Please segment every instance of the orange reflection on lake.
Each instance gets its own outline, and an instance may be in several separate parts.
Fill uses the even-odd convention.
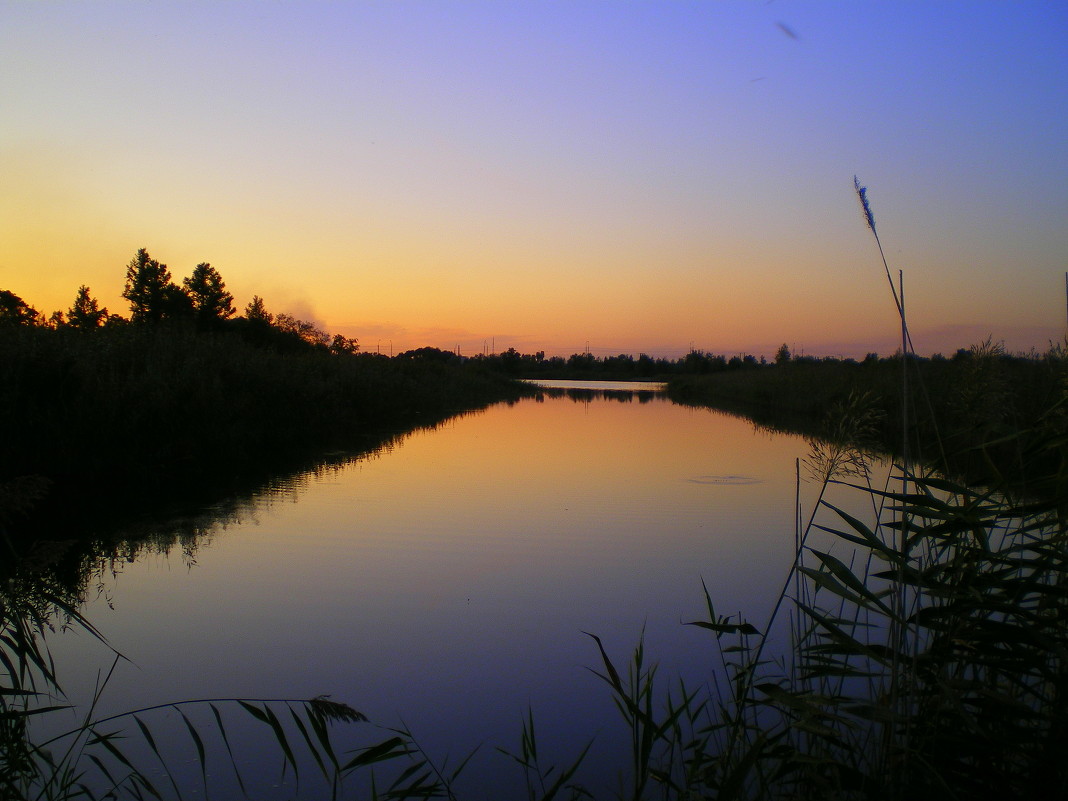
[[[328,692],[387,725],[404,719],[431,752],[465,752],[479,743],[512,745],[529,703],[558,747],[578,751],[595,732],[607,771],[616,714],[610,696],[584,667],[597,665],[597,652],[585,632],[595,632],[623,663],[641,635],[665,672],[707,681],[713,653],[705,633],[680,623],[705,617],[702,579],[721,613],[740,612],[761,623],[786,577],[793,551],[795,462],[807,449],[798,437],[770,434],[737,417],[675,405],[661,395],[645,402],[607,397],[574,399],[565,396],[526,400],[456,417],[434,429],[415,432],[383,452],[297,479],[212,533],[188,565],[175,557],[141,558],[106,588],[114,609],[99,601],[87,614],[140,669],[116,676],[112,692],[126,706],[208,695],[309,697]],[[471,771],[485,783],[507,767],[491,758]],[[85,642],[62,646],[71,660],[85,661]]]

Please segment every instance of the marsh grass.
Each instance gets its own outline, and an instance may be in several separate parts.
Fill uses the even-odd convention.
[[[593,674],[612,696],[629,739],[618,799],[850,799],[1008,799],[1068,797],[1068,514],[1068,408],[1064,351],[1055,349],[1042,360],[1041,392],[1029,393],[1013,383],[1014,367],[997,347],[984,343],[952,373],[913,373],[907,383],[898,372],[924,369],[908,351],[879,370],[873,395],[819,396],[819,373],[803,364],[759,373],[777,376],[778,391],[802,397],[808,386],[832,414],[806,461],[807,475],[820,489],[807,519],[798,505],[794,555],[769,621],[720,614],[706,586],[707,618],[688,623],[710,639],[721,667],[700,687],[664,680],[640,640],[624,667],[592,633],[599,665]],[[60,752],[32,740],[31,719],[62,709],[63,695],[42,639],[56,610],[92,632],[68,598],[9,582],[2,605],[0,712],[0,789],[10,798],[181,797],[178,780],[160,785],[151,769],[172,764],[155,727],[174,724],[197,754],[201,788],[209,784],[208,762],[223,752],[245,790],[235,755],[233,716],[270,734],[286,776],[319,776],[332,795],[344,796],[347,781],[365,776],[360,790],[369,798],[451,798],[467,759],[451,770],[432,762],[404,728],[342,755],[330,726],[369,726],[355,710],[323,700],[181,702],[97,721],[90,712]],[[532,712],[527,714],[516,751],[497,750],[520,769],[528,801],[594,797],[581,778],[587,748],[561,766],[544,763]],[[883,476],[873,474],[871,451],[884,443],[888,420],[902,420],[897,457]],[[954,450],[982,468],[982,483],[952,477]],[[136,763],[113,727],[123,723],[153,767]],[[896,410],[874,403],[904,384],[915,389]],[[860,514],[833,500],[842,492],[853,493],[871,513]],[[856,183],[865,218],[882,251],[866,192]],[[104,791],[81,789],[89,769],[108,779]],[[789,611],[787,647],[773,638]],[[163,710],[172,713],[169,723],[152,717]],[[905,309],[890,279],[899,314]]]
[[[592,742],[587,745],[571,763],[561,768],[554,764],[546,765],[540,755],[533,710],[528,709],[527,718],[522,721],[519,748],[514,752],[501,747],[496,748],[499,753],[518,765],[522,772],[523,786],[527,801],[553,801],[558,798],[566,798],[570,801],[593,797],[587,790],[573,780],[588,753]]]
[[[319,350],[279,353],[250,344],[237,337],[161,327],[129,326],[90,332],[19,326],[0,327],[0,482],[32,475],[47,479],[60,502],[42,501],[35,505],[36,517],[59,507],[75,507],[79,518],[68,529],[85,529],[93,497],[122,497],[124,504],[157,508],[176,498],[240,491],[300,465],[312,464],[327,451],[363,452],[401,432],[434,424],[454,414],[533,392],[528,386],[467,366],[412,360],[391,360],[371,354],[336,354]]]
[[[373,727],[364,715],[346,704],[324,696],[308,699],[266,699],[236,698],[181,700],[105,716],[97,712],[111,676],[125,659],[117,653],[85,709],[74,710],[66,699],[47,646],[47,635],[59,626],[74,627],[106,643],[104,638],[67,598],[24,573],[16,573],[0,591],[0,798],[10,801],[65,799],[176,799],[198,797],[261,797],[264,777],[293,797],[349,798],[355,786],[372,799],[452,798],[451,784],[464,765],[448,773],[425,756],[408,730]],[[73,711],[79,716],[72,728],[43,738],[35,734],[40,719],[65,719]],[[277,774],[264,771],[264,747]],[[338,727],[349,735],[339,740]]]
[[[919,358],[911,355],[861,361],[800,359],[758,370],[737,371],[675,378],[668,383],[668,395],[677,403],[695,406],[711,406],[739,414],[774,429],[820,438],[833,438],[839,419],[827,413],[829,408],[844,403],[851,394],[867,393],[880,417],[874,432],[876,449],[892,458],[900,458],[903,438],[908,435],[911,446],[921,449],[912,456],[931,467],[948,470],[975,482],[996,480],[989,472],[991,465],[1008,472],[1020,463],[1022,439],[1015,434],[1039,428],[1047,412],[1058,402],[1064,383],[1066,364],[1058,347],[1040,355],[1012,356],[988,339],[947,359]],[[906,401],[901,397],[902,362],[908,363],[913,390]],[[909,404],[909,429],[902,428],[902,403]]]
[[[603,679],[610,687],[633,741],[629,772],[634,781],[620,799],[1001,799],[1068,796],[1068,581],[1068,451],[1063,348],[1024,368],[1030,380],[1042,369],[1040,383],[1011,384],[1016,364],[989,341],[976,347],[949,372],[922,374],[922,363],[908,352],[886,368],[838,363],[832,369],[879,378],[874,396],[840,392],[861,382],[838,382],[835,396],[819,385],[828,368],[812,362],[762,372],[765,405],[773,407],[780,392],[832,410],[805,460],[808,474],[820,491],[805,525],[799,507],[796,555],[771,616],[761,628],[736,616],[718,616],[706,587],[707,619],[691,623],[711,634],[720,657],[723,684],[713,679],[700,692],[664,691],[639,642],[625,676],[597,640]],[[865,220],[877,243],[899,314],[906,348],[911,348],[902,302],[886,264],[865,189],[855,183]],[[771,640],[778,615],[788,607],[792,613],[788,653],[776,652]],[[852,492],[871,512],[862,516],[832,502],[830,490]],[[873,449],[895,453],[889,472],[880,478],[871,473]],[[896,391],[897,407],[871,402]],[[971,471],[984,481],[946,478]],[[886,430],[900,439],[887,449]],[[734,379],[752,382],[757,372]]]
[[[634,743],[629,763],[633,784],[621,798],[810,799],[945,799],[1066,797],[1068,774],[1062,755],[1068,744],[1068,516],[1063,402],[1050,410],[1041,429],[1017,432],[1021,461],[1012,478],[999,485],[977,486],[946,478],[937,471],[895,465],[881,478],[872,474],[870,456],[854,445],[866,427],[862,398],[858,408],[846,409],[840,440],[814,443],[806,468],[822,490],[806,524],[799,526],[796,556],[771,619],[760,624],[717,613],[706,588],[707,619],[691,623],[713,636],[725,681],[692,691],[659,687],[640,643],[627,670],[619,669],[598,641],[603,680],[610,686]],[[791,609],[791,644],[784,654],[772,639],[776,615]],[[845,491],[866,502],[869,515],[848,511],[836,498]]]

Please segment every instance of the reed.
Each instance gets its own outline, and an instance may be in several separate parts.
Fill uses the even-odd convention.
[[[328,451],[364,451],[397,432],[435,423],[450,415],[532,391],[524,385],[470,366],[387,359],[371,354],[335,354],[318,348],[283,354],[245,342],[239,337],[180,328],[128,326],[90,331],[6,325],[0,328],[0,481],[31,475],[49,479],[57,494],[90,497],[93,489],[123,487],[133,501],[142,495],[157,500],[161,493],[188,494],[210,487],[229,489],[259,480]]]
[[[762,380],[768,408],[778,392],[832,410],[812,441],[806,467],[819,487],[818,500],[796,536],[796,554],[770,619],[760,628],[738,617],[718,615],[706,587],[707,619],[691,623],[713,636],[721,657],[722,686],[712,680],[706,692],[661,692],[639,642],[626,678],[597,641],[603,673],[632,736],[630,799],[955,799],[1063,797],[1068,793],[1068,770],[1061,756],[1068,743],[1068,425],[1064,348],[1056,348],[1022,368],[1032,380],[1014,387],[1008,377],[1021,364],[988,342],[975,347],[949,371],[927,371],[911,351],[902,295],[890,276],[866,191],[857,181],[856,188],[866,223],[874,236],[901,320],[904,355],[895,360],[896,379],[869,364],[793,364],[705,380],[743,385]],[[830,490],[858,493],[872,511],[864,521],[832,503]],[[777,616],[791,608],[789,653],[776,652]],[[889,472],[880,478],[870,472],[876,449],[895,454]],[[893,394],[898,387],[891,428],[897,444],[887,445],[887,406],[872,402]],[[850,376],[831,394],[817,386],[830,369]],[[949,477],[961,465],[981,465],[982,482]]]
[[[855,185],[900,314],[904,351],[885,368],[843,363],[832,368],[862,378],[843,396],[819,396],[818,405],[833,409],[804,464],[820,492],[805,524],[799,507],[796,552],[769,620],[756,622],[717,612],[716,601],[705,587],[706,618],[688,623],[713,641],[721,666],[701,688],[667,683],[639,640],[625,667],[591,634],[599,664],[594,673],[612,695],[629,738],[619,799],[844,799],[1005,799],[1068,796],[1068,533],[1068,354],[1060,347],[1022,367],[989,343],[930,371],[912,353],[901,297],[884,258],[867,192]],[[151,770],[169,764],[156,733],[155,708],[106,719],[87,718],[59,757],[29,736],[33,716],[54,714],[62,696],[42,639],[56,611],[93,632],[69,598],[10,582],[1,596],[0,687],[0,789],[14,799],[77,797],[89,767],[108,778],[106,789],[84,797],[181,795],[184,787],[152,781]],[[320,699],[267,701],[231,700],[167,704],[196,756],[203,787],[211,754],[225,753],[236,771],[231,716],[243,718],[268,733],[293,779],[313,773],[339,796],[354,782],[370,798],[452,798],[466,759],[452,770],[432,761],[408,730],[392,730],[343,757],[331,735],[331,725],[370,726],[355,710]],[[581,778],[587,749],[560,767],[542,762],[532,713],[527,713],[517,751],[497,750],[520,768],[529,801],[594,797]],[[770,376],[797,397],[818,383],[819,367],[797,362],[746,373]],[[885,476],[872,473],[872,452],[886,447],[887,425],[901,440],[888,448],[896,457]],[[124,722],[152,766],[136,764],[110,726]],[[956,477],[954,450],[981,466],[982,482]],[[842,492],[857,493],[871,513],[855,516],[832,499]],[[318,366],[301,362],[299,386],[315,385]],[[409,372],[391,375],[402,398]],[[901,393],[894,409],[878,403],[884,394]],[[1041,392],[1019,391],[1019,374]],[[205,725],[191,713],[195,707],[209,715]],[[344,396],[359,398],[357,378]]]
[[[71,712],[48,650],[47,635],[56,625],[73,626],[105,643],[103,635],[77,610],[77,599],[47,583],[29,569],[16,571],[0,588],[0,798],[10,801],[81,799],[231,797],[255,798],[262,789],[263,769],[244,766],[241,757],[252,748],[261,760],[264,746],[271,750],[280,768],[273,780],[299,797],[348,798],[354,787],[363,788],[371,798],[406,799],[454,796],[449,789],[463,765],[448,774],[424,754],[409,731],[373,726],[358,710],[325,696],[308,699],[266,699],[236,698],[181,700],[106,716],[97,712],[108,681],[123,659],[116,651],[110,670],[72,728],[46,738],[35,736],[35,723]],[[349,736],[340,741],[335,731],[341,726]]]

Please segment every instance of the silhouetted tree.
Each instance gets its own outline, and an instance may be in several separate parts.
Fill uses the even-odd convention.
[[[293,352],[304,347],[304,343],[296,336],[285,333],[274,327],[275,316],[267,310],[265,303],[260,296],[255,295],[245,308],[244,315],[232,321],[232,329],[239,333],[246,341],[256,346],[280,352]]]
[[[775,363],[781,365],[789,362],[791,358],[791,353],[787,344],[783,343],[779,348],[775,356]]]
[[[340,334],[335,334],[329,348],[332,353],[340,355],[343,354],[352,354],[357,353],[359,349],[358,340],[355,338],[347,338]]]
[[[712,367],[712,363],[709,355],[700,350],[692,350],[686,354],[681,363],[681,368],[685,373],[696,374],[702,374],[710,372]]]
[[[0,290],[0,324],[27,325],[44,325],[43,315],[16,295],[8,290]]]
[[[195,316],[194,300],[182,286],[171,283],[164,287],[162,303],[162,319],[191,319]]]
[[[83,284],[79,289],[73,304],[66,314],[66,323],[72,327],[87,330],[102,326],[107,320],[109,315],[107,308],[100,308],[97,300],[91,297],[89,287]]]
[[[518,374],[521,368],[523,359],[521,354],[513,347],[509,347],[507,350],[500,354],[499,360],[501,368],[504,372],[511,374]]]
[[[648,377],[653,375],[656,369],[656,364],[653,358],[644,353],[640,353],[636,365],[637,375],[644,377]]]
[[[633,375],[635,368],[635,363],[634,359],[631,355],[622,353],[615,356],[610,356],[603,359],[602,367],[605,372],[611,375],[628,376]]]
[[[267,311],[264,301],[260,296],[254,295],[252,299],[246,307],[245,312],[245,318],[249,321],[256,324],[261,324],[272,325],[274,321],[274,316]]]
[[[156,323],[165,318],[191,316],[193,309],[192,300],[184,290],[171,282],[171,275],[166,265],[151,258],[146,249],[141,248],[128,265],[123,297],[130,301],[132,323]]]
[[[567,368],[582,372],[587,372],[593,369],[596,365],[597,360],[596,357],[589,353],[584,353],[580,354],[576,353],[571,355],[567,361]]]
[[[396,358],[400,360],[415,360],[437,362],[449,362],[460,359],[457,355],[450,351],[445,351],[435,347],[426,346],[419,348],[405,351],[398,353]]]
[[[234,315],[233,297],[226,289],[220,274],[208,263],[201,263],[196,266],[191,276],[183,280],[185,290],[191,300],[194,313],[198,324],[202,327],[210,327]]]
[[[297,318],[285,313],[281,313],[275,316],[274,324],[276,328],[287,333],[294,334],[307,344],[317,347],[327,347],[330,341],[330,335],[317,327],[314,323]]]

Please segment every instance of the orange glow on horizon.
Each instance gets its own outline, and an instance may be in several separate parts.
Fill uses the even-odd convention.
[[[256,293],[276,312],[286,311],[358,340],[366,351],[391,340],[394,352],[426,345],[475,354],[486,345],[559,355],[583,351],[677,356],[690,350],[771,355],[782,342],[815,355],[889,354],[897,347],[896,320],[879,257],[852,192],[854,172],[866,183],[892,272],[904,269],[910,326],[920,353],[949,352],[990,336],[1014,350],[1043,349],[1064,336],[1063,271],[1068,244],[1068,161],[1048,158],[1068,139],[1068,112],[1059,101],[1068,67],[1064,9],[976,8],[965,19],[939,6],[841,8],[819,5],[791,10],[788,38],[775,11],[761,6],[620,7],[549,14],[506,4],[474,14],[459,4],[443,17],[402,5],[258,9],[254,25],[248,8],[82,8],[33,4],[6,8],[0,62],[8,81],[0,160],[0,284],[46,314],[68,308],[82,283],[112,312],[127,313],[121,296],[125,264],[143,246],[179,279],[204,260],[218,268],[240,308]]]

